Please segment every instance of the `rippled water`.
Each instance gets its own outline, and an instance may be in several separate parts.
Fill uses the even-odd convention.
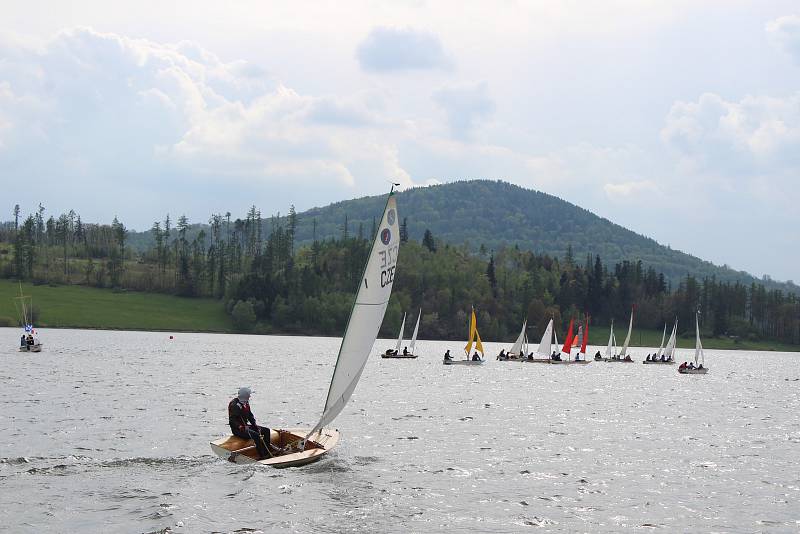
[[[45,351],[38,355],[16,353],[17,329],[0,329],[4,342],[0,407],[0,532],[242,532],[259,531],[336,532],[517,532],[529,530],[612,532],[622,530],[777,532],[800,530],[800,360],[796,354],[707,351],[708,376],[678,376],[676,367],[596,362],[586,366],[553,366],[491,361],[482,367],[442,366],[439,360],[446,347],[457,353],[461,343],[419,342],[423,356],[415,361],[371,359],[352,401],[335,423],[342,432],[341,444],[325,460],[307,467],[283,470],[230,464],[212,455],[207,442],[226,433],[226,404],[241,384],[254,387],[252,404],[260,423],[275,426],[312,426],[321,411],[338,345],[338,339],[188,334],[147,333],[64,330],[42,332]],[[393,342],[378,342],[375,354]],[[491,355],[500,345],[485,343]]]

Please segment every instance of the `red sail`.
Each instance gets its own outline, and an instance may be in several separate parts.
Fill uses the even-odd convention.
[[[573,332],[574,320],[575,319],[571,318],[569,325],[567,336],[561,352],[568,354],[570,354],[570,351],[573,339]]]
[[[583,338],[581,347],[580,352],[585,355],[586,353],[587,343],[589,331],[589,321],[590,317],[587,315],[584,324],[583,334]]]

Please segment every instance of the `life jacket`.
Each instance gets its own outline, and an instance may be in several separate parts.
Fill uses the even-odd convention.
[[[246,427],[248,422],[255,424],[255,419],[250,408],[249,403],[242,403],[237,397],[230,401],[228,406],[229,424],[232,430],[238,430],[241,425]]]

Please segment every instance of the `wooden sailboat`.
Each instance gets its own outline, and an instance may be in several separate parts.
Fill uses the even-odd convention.
[[[652,358],[644,360],[642,363],[645,364],[650,364],[671,365],[675,363],[670,351],[669,356],[665,350],[665,336],[667,324],[665,322],[664,329],[662,335],[662,339],[658,350]],[[673,351],[674,349],[674,342],[673,344]]]
[[[417,358],[415,351],[415,344],[418,332],[421,315],[421,308],[417,320],[414,330],[410,344],[409,343],[410,351],[406,346],[401,353],[400,348],[402,344],[406,315],[404,314],[400,332],[395,350],[387,349],[387,351],[381,355],[382,358],[393,359],[412,359]]]
[[[275,467],[298,466],[319,460],[337,444],[340,438],[340,431],[328,427],[344,408],[356,387],[371,352],[388,304],[395,276],[399,247],[399,226],[395,194],[392,190],[389,195],[361,280],[341,344],[323,411],[319,420],[313,428],[295,428],[272,431],[270,439],[272,444],[285,450],[285,454],[258,461],[258,454],[253,441],[230,436],[211,442],[211,450],[219,456],[235,463],[258,463]]]
[[[633,318],[633,309],[631,312],[628,331],[622,348],[618,355],[614,355],[609,358],[605,358],[604,361],[610,362],[625,363],[633,363],[633,359],[627,354],[627,350],[630,342],[632,332]]]
[[[527,349],[528,343],[526,331],[527,327],[527,318],[523,323],[522,328],[518,337],[510,350],[504,354],[504,356],[498,356],[498,360],[504,361],[517,360],[523,359],[527,353]]]
[[[696,341],[694,361],[694,367],[684,367],[682,364],[678,369],[679,374],[705,374],[709,371],[704,365],[704,353],[699,332],[699,311],[696,315]]]
[[[38,337],[38,334],[33,324],[33,315],[32,296],[24,295],[20,281],[19,287],[20,289],[20,296],[13,299],[20,321],[23,331],[18,348],[19,352],[41,352],[42,345]]]
[[[484,355],[484,351],[481,339],[477,329],[477,324],[475,311],[473,307],[471,314],[469,329],[469,337],[468,342],[464,349],[465,353],[465,360],[452,360],[444,359],[443,362],[446,365],[481,365],[485,362]],[[479,359],[472,359],[476,356],[470,356],[474,343],[475,349],[475,354],[480,353]]]
[[[616,342],[614,334],[613,323],[613,318],[610,326],[610,330],[609,337],[607,347],[605,353],[605,357],[596,355],[594,356],[595,361],[603,361],[608,360],[612,358],[616,350]]]

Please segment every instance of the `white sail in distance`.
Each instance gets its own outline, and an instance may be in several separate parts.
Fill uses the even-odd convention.
[[[421,317],[421,309],[420,307],[418,318],[416,322],[415,326],[411,340],[409,349],[411,354],[415,354],[415,345],[418,333]]]
[[[399,352],[400,348],[402,344],[405,324],[406,316],[406,314],[404,313],[396,346],[395,352]]]
[[[658,350],[656,354],[656,358],[660,358],[661,355],[664,348],[665,335],[666,331],[667,324],[665,323],[662,335],[662,339]]]
[[[610,328],[610,333],[607,347],[605,356],[608,360],[609,359],[613,356],[613,350],[612,346],[614,342],[613,324],[613,320],[612,320]]]
[[[695,359],[695,364],[697,365],[700,358],[700,363],[704,363],[704,355],[701,341],[699,331],[699,321],[698,314],[696,314],[696,336]]]
[[[527,318],[523,324],[522,329],[518,337],[515,342],[510,351],[511,354],[520,354],[522,350],[525,339],[525,334],[527,323]]]
[[[540,342],[537,350],[539,355],[549,358],[551,354],[551,346],[553,334],[553,319],[551,319],[548,324]]]
[[[623,345],[622,349],[620,353],[620,358],[624,358],[626,355],[627,349],[629,345],[630,340],[632,331],[633,311],[631,313],[628,332]]]
[[[664,353],[668,359],[673,357],[676,344],[677,320],[677,318],[673,327],[673,330],[665,348]]]
[[[384,317],[391,293],[396,270],[399,250],[399,225],[395,193],[390,193],[363,273],[340,348],[322,415],[319,421],[308,435],[313,433],[333,421],[346,405],[358,382],[368,359]]]

